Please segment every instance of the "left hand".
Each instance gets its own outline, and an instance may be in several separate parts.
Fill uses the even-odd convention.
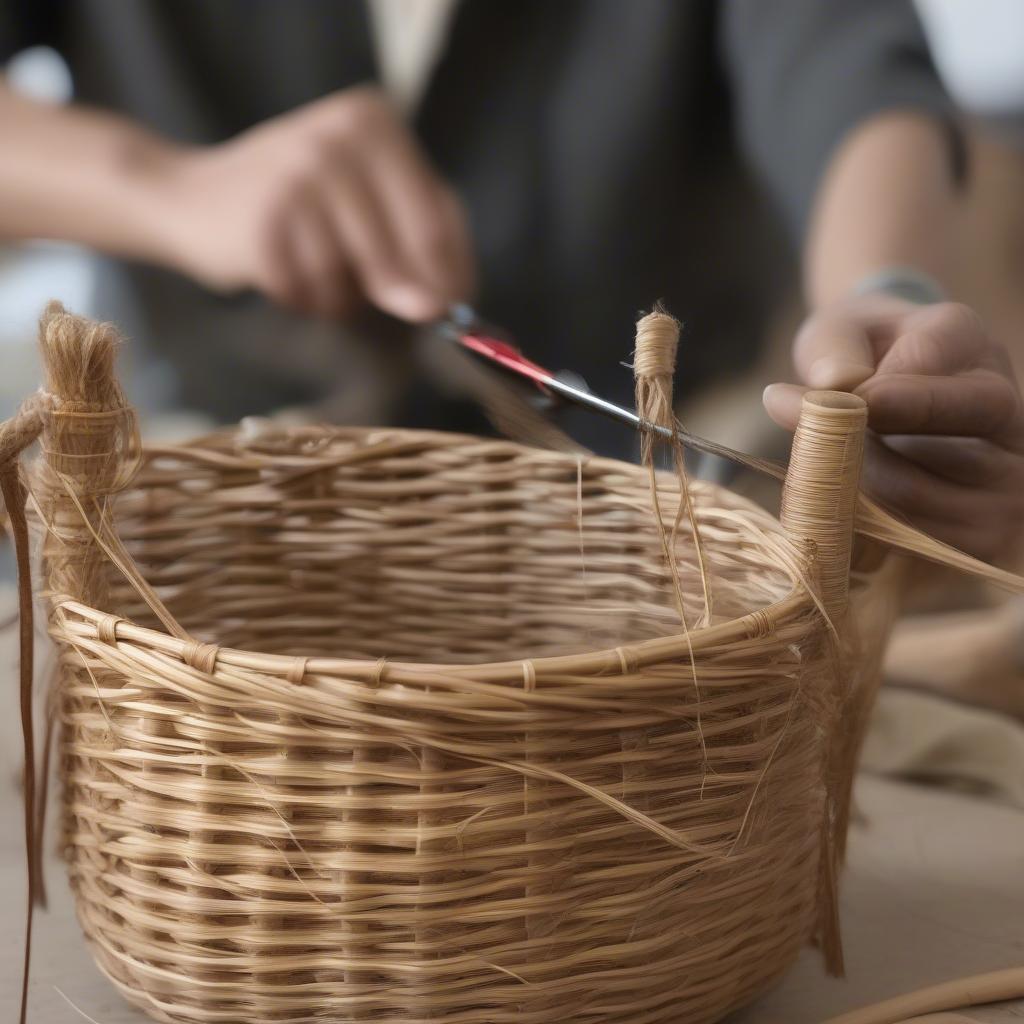
[[[798,377],[810,388],[853,391],[868,402],[870,431],[862,479],[863,486],[875,498],[933,536],[988,561],[1017,556],[1024,534],[1024,402],[1006,350],[991,339],[981,319],[968,307],[953,302],[921,306],[888,295],[876,294],[851,298],[812,315],[799,331],[793,348]],[[765,389],[764,404],[771,418],[786,429],[795,430],[805,385],[775,384]]]

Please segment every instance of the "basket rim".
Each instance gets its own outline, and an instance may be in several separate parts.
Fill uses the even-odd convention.
[[[216,663],[208,675],[215,675],[218,665],[286,677],[299,659],[305,663],[307,673],[361,679],[379,678],[382,663],[386,663],[389,681],[419,683],[426,674],[468,676],[482,682],[522,681],[524,664],[530,664],[538,676],[566,674],[613,675],[667,661],[687,658],[701,650],[739,641],[769,637],[785,622],[795,622],[808,612],[818,610],[812,595],[800,583],[794,583],[793,590],[785,597],[739,617],[697,629],[639,641],[635,643],[574,654],[555,655],[490,662],[431,663],[388,659],[350,659],[312,656],[304,658],[216,646]],[[194,643],[98,610],[66,596],[53,598],[52,612],[67,611],[85,621],[84,635],[99,640],[99,624],[105,621],[115,643],[119,639],[133,641],[187,662],[186,651]]]
[[[431,662],[401,660],[282,655],[221,646],[212,641],[202,646],[216,650],[211,676],[221,666],[286,677],[300,660],[308,673],[359,679],[379,678],[382,663],[386,663],[389,681],[416,683],[427,673],[473,678],[482,682],[521,682],[526,663],[539,677],[563,674],[618,675],[653,664],[692,657],[696,652],[732,642],[768,637],[783,623],[793,622],[819,607],[805,580],[778,564],[775,568],[790,581],[788,592],[767,604],[729,620],[610,647],[567,654],[488,661]],[[574,454],[534,447],[505,438],[417,428],[323,424],[280,425],[271,420],[260,424],[256,434],[248,433],[245,422],[226,425],[178,443],[143,443],[140,450],[143,463],[171,457],[253,469],[275,463],[287,472],[317,470],[367,458],[375,449],[427,445],[446,447],[483,446],[519,451],[531,457],[568,466],[582,464],[631,476],[645,472],[642,467],[625,460],[589,453]],[[67,612],[81,620],[72,630],[80,637],[99,640],[128,640],[189,663],[188,651],[197,641],[137,623],[128,618],[98,609],[66,594],[50,595],[51,616]],[[316,450],[281,452],[261,448],[259,443],[301,438],[312,440],[328,437],[368,442],[354,447],[345,457]],[[709,481],[692,481],[698,491],[709,488],[727,497],[730,511],[753,513],[784,542],[791,540],[778,520],[754,501]],[[666,471],[657,471],[659,488],[675,489],[675,478]]]

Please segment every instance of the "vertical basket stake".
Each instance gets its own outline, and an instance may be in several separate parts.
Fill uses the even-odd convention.
[[[830,974],[843,974],[843,959],[838,914],[837,880],[848,805],[842,779],[847,744],[838,741],[849,688],[845,646],[849,634],[846,627],[855,518],[867,420],[867,404],[859,397],[843,392],[813,391],[805,393],[782,496],[780,520],[792,540],[810,549],[808,569],[839,644],[805,652],[805,657],[821,664],[826,675],[820,682],[822,691],[812,698],[821,702],[825,740],[823,755],[825,786],[819,865],[819,938]],[[829,693],[828,675],[834,682]]]

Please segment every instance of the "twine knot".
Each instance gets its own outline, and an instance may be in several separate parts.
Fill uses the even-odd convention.
[[[182,657],[186,664],[195,669],[206,674],[210,674],[214,671],[219,653],[219,648],[216,644],[208,643],[202,643],[193,640],[186,643],[182,652]]]
[[[680,331],[680,324],[673,316],[657,307],[637,322],[633,363],[634,374],[637,379],[651,379],[674,376]]]
[[[770,635],[773,631],[774,627],[771,619],[767,612],[762,609],[758,609],[748,615],[748,620],[750,623],[750,637],[753,639],[761,639]]]
[[[122,617],[112,614],[105,614],[97,622],[96,626],[98,639],[105,644],[112,645],[116,645],[116,632],[118,624],[125,621]]]
[[[537,678],[535,666],[531,660],[524,660],[522,663],[524,687],[524,691],[533,692],[536,688]]]
[[[301,685],[305,678],[308,668],[308,657],[296,656],[286,674],[287,680],[294,685]]]
[[[615,649],[615,653],[618,659],[620,669],[619,674],[625,676],[634,674],[637,670],[636,661],[632,651],[624,647],[620,646]]]

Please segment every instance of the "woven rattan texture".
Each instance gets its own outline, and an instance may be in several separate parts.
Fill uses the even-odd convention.
[[[449,435],[391,431],[305,431],[214,436],[187,448],[150,450],[135,485],[117,501],[117,531],[192,642],[167,634],[112,568],[109,607],[99,610],[58,595],[50,627],[62,650],[59,689],[65,846],[81,921],[99,963],[127,996],[160,1020],[200,1022],[345,1021],[525,1024],[718,1020],[782,972],[817,927],[828,736],[837,711],[821,617],[799,579],[802,559],[772,517],[722,490],[695,483],[692,494],[716,601],[713,624],[682,638],[653,518],[647,474],[634,466]],[[703,606],[688,525],[674,539],[695,621]],[[659,498],[667,521],[674,517],[679,488],[665,477]]]

